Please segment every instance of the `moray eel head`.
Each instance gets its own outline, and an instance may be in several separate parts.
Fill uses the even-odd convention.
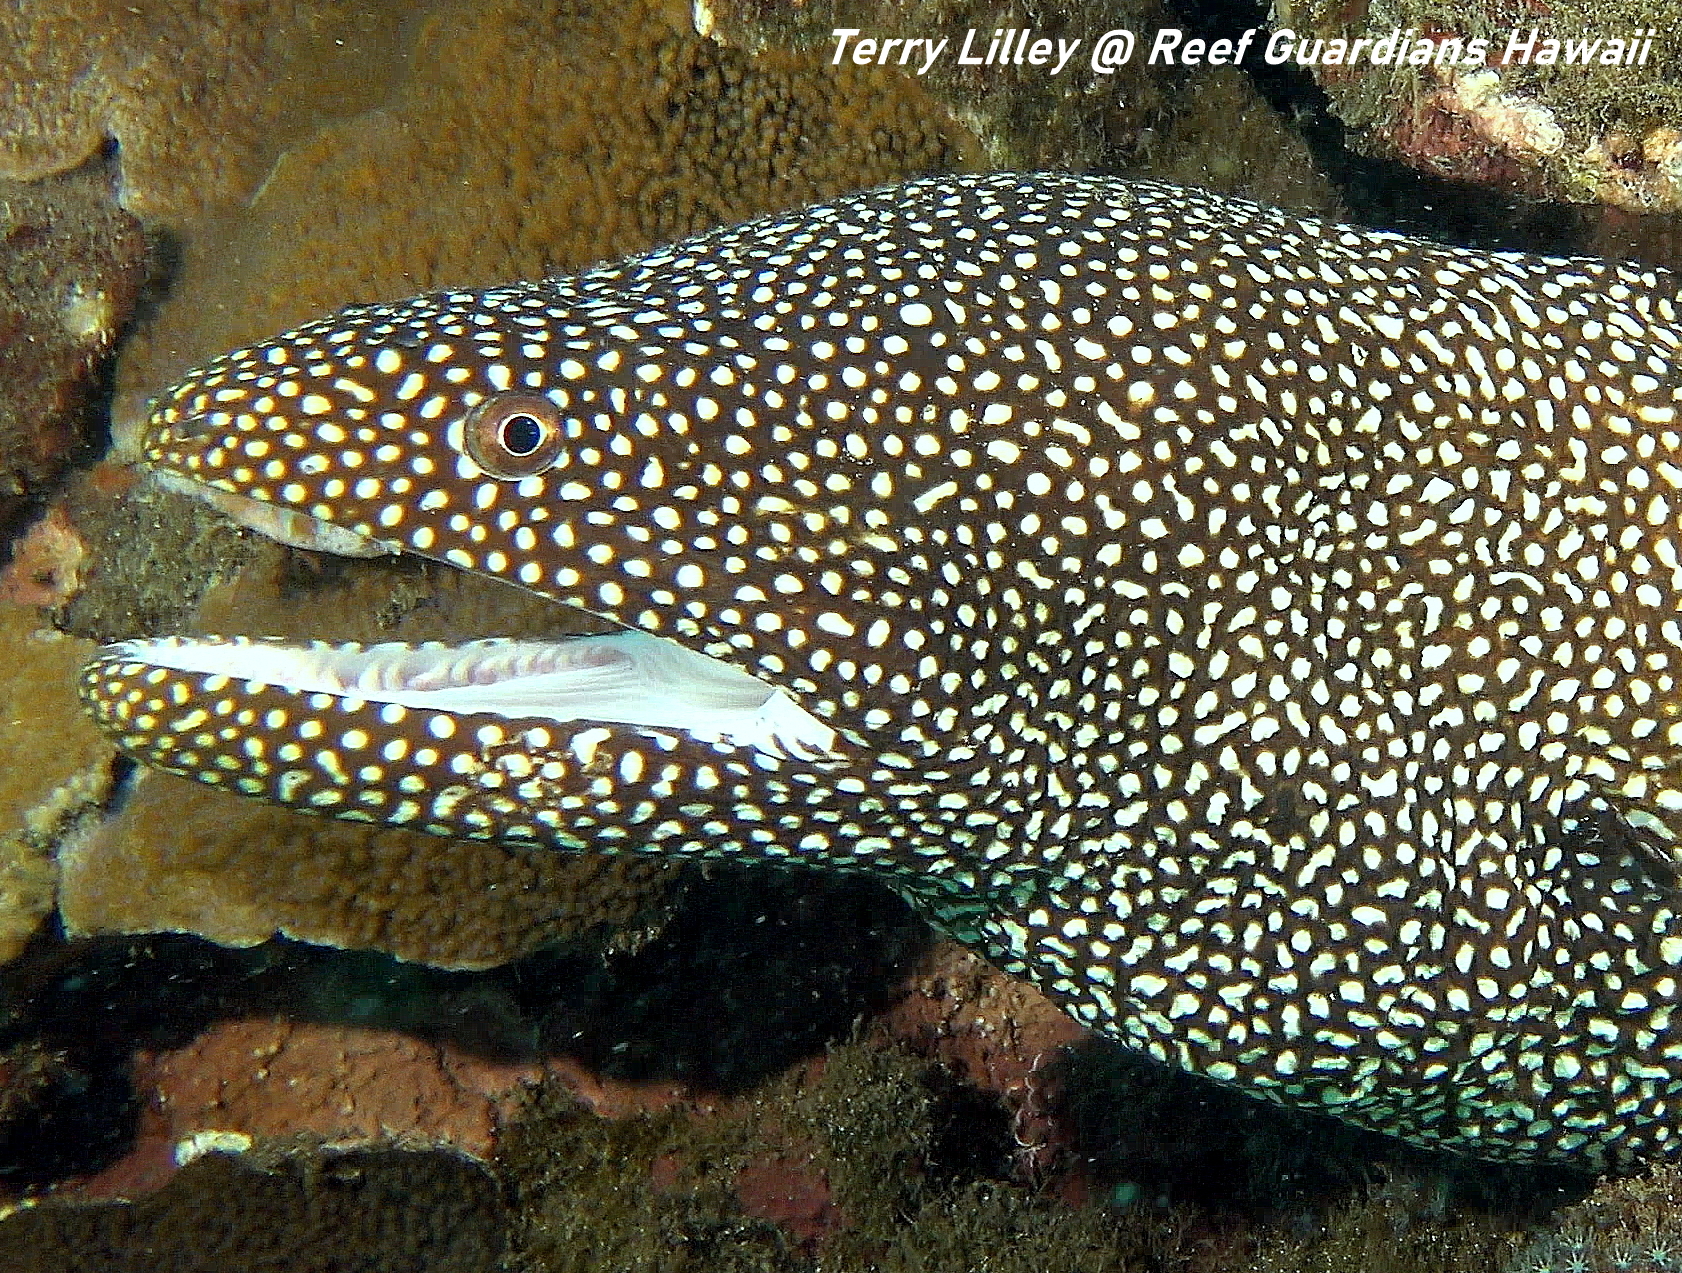
[[[814,376],[767,356],[776,332],[694,318],[691,287],[660,289],[601,271],[577,280],[350,309],[196,370],[156,402],[143,439],[144,462],[161,483],[205,499],[243,523],[291,545],[354,556],[407,551],[499,578],[621,625],[619,634],[544,643],[485,640],[461,646],[337,646],[236,638],[164,639],[118,644],[88,668],[85,692],[96,718],[145,764],[314,812],[517,843],[805,858],[930,878],[928,861],[991,822],[985,772],[952,707],[916,692],[931,670],[929,633],[905,617],[957,609],[975,626],[974,594],[934,580],[897,507],[913,501],[878,464],[933,447],[914,429],[890,445],[839,410],[811,419]],[[953,798],[953,772],[962,760],[978,799]]]

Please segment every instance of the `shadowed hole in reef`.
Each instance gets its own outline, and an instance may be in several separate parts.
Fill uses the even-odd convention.
[[[1237,40],[1248,29],[1260,27],[1242,66],[1259,95],[1305,140],[1316,167],[1334,183],[1352,222],[1420,235],[1457,245],[1488,249],[1560,253],[1582,252],[1592,225],[1592,212],[1530,197],[1517,192],[1444,179],[1395,161],[1366,156],[1348,146],[1344,126],[1309,70],[1292,61],[1271,66],[1261,52],[1270,30],[1268,6],[1257,0],[1167,0],[1174,21],[1191,38]]]
[[[895,981],[930,940],[929,931],[902,902],[878,885],[862,880],[821,880],[802,872],[716,867],[691,874],[678,909],[657,940],[633,954],[586,966],[559,956],[550,964],[540,955],[510,968],[516,984],[541,999],[540,1048],[574,1057],[605,1075],[629,1080],[678,1079],[721,1093],[740,1092],[848,1033],[859,1016],[884,1005]],[[559,977],[570,985],[564,996],[545,995],[544,986]]]
[[[101,1169],[129,1151],[138,1109],[129,1072],[134,1048],[179,1046],[214,1018],[244,953],[223,951],[195,939],[175,936],[95,940],[70,944],[44,934],[0,978],[0,1181],[17,1186],[39,1185]]]
[[[0,1097],[0,1184],[23,1188],[47,1185],[74,1175],[96,1171],[119,1159],[132,1146],[134,1121],[140,1111],[129,1075],[128,1052],[99,1047],[68,1050],[21,1047],[10,1050],[0,1062],[4,1092]]]
[[[927,1171],[931,1184],[937,1187],[957,1186],[973,1180],[1010,1180],[1016,1176],[1012,1163],[1014,1146],[1010,1117],[1002,1103],[992,1095],[964,1087],[949,1078],[943,1070],[932,1072],[929,1085],[933,1103]]]

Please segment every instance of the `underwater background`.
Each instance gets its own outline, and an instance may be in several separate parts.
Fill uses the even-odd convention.
[[[922,174],[1041,167],[1153,177],[1460,244],[1597,254],[1673,265],[1682,188],[1682,43],[1656,38],[1641,65],[1466,67],[1317,63],[1068,65],[861,66],[837,57],[835,29],[896,37],[1027,32],[1050,41],[1173,28],[1208,41],[1288,28],[1320,41],[1403,30],[1424,43],[1529,30],[1638,32],[1665,20],[1632,4],[1451,6],[1425,0],[1298,4],[761,0],[439,0],[433,3],[33,0],[0,11],[0,530],[11,544],[0,599],[0,1266],[20,1270],[1064,1270],[1359,1270],[1380,1273],[1682,1268],[1682,1174],[1667,1166],[1625,1182],[1435,1157],[1159,1068],[1089,1035],[1033,991],[932,933],[881,886],[766,870],[532,853],[298,816],[120,763],[77,704],[75,675],[96,644],[143,633],[241,631],[362,641],[565,635],[577,622],[540,599],[423,562],[324,558],[250,537],[197,503],[142,483],[129,465],[147,400],[196,362],[348,304],[576,271],[723,224]]]

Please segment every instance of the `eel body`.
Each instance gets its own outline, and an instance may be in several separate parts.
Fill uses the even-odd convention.
[[[280,536],[342,552],[413,552],[500,578],[621,625],[622,634],[560,643],[331,649],[240,638],[130,641],[101,653],[83,682],[94,715],[141,762],[304,810],[514,843],[792,862],[880,875],[962,940],[1041,987],[1081,1021],[1149,1054],[1271,1099],[1472,1156],[1619,1168],[1673,1150],[1682,1078],[1675,839],[1682,828],[1682,452],[1676,280],[1659,269],[1458,249],[1325,223],[1174,187],[1057,175],[930,179],[728,229],[575,277],[354,308],[212,362],[157,401],[144,446],[150,467]]]

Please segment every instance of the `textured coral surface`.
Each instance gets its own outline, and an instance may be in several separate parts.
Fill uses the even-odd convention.
[[[0,741],[0,754],[9,760],[0,766],[0,964],[14,958],[54,904],[57,880],[52,845],[69,823],[104,798],[114,751],[83,714],[73,688],[76,671],[93,647],[43,626],[33,609],[0,604]]]
[[[697,24],[726,45],[747,49],[798,47],[850,65],[858,51],[857,38],[946,38],[947,46],[930,62],[921,51],[901,62],[905,49],[887,50],[887,64],[906,67],[929,96],[971,127],[983,147],[989,167],[1004,169],[1080,169],[1115,163],[1118,156],[1130,154],[1161,115],[1172,109],[1179,73],[1140,57],[1105,74],[1092,70],[1084,54],[1103,31],[1120,27],[1146,32],[1171,21],[1161,0],[1066,0],[1056,5],[1026,6],[1007,0],[836,0],[819,4],[781,3],[776,0],[705,0],[696,6]],[[1031,29],[1034,39],[1080,43],[1063,65],[984,61],[993,34],[1003,30]],[[839,29],[857,33],[844,44],[835,34]],[[976,33],[964,62],[966,33]]]
[[[257,5],[228,0],[33,0],[0,8],[0,177],[26,180],[74,169],[112,145],[118,152],[123,207],[147,219],[171,221],[247,196],[261,180],[279,139],[315,117],[362,109],[377,102],[407,5],[360,0],[293,0]]]
[[[720,224],[872,184],[968,164],[974,141],[898,72],[830,67],[821,56],[768,53],[755,58],[696,36],[687,5],[648,0],[611,4],[579,0],[459,0],[438,6],[424,22],[412,60],[415,71],[381,108],[323,129],[285,154],[246,213],[222,232],[190,241],[182,277],[158,320],[125,355],[119,406],[132,419],[142,399],[195,361],[352,302],[389,299],[441,286],[478,286],[572,270]]]
[[[483,968],[506,962],[552,941],[606,937],[609,930],[651,919],[670,868],[655,861],[512,852],[495,845],[447,841],[412,833],[292,815],[163,775],[146,775],[120,814],[67,857],[60,910],[71,934],[172,931],[196,933],[226,944],[251,945],[282,935],[329,946],[376,949],[445,968]]]
[[[1557,0],[1545,6],[1486,0],[1464,6],[1437,0],[1405,0],[1369,8],[1311,0],[1279,6],[1277,26],[1288,26],[1306,40],[1387,36],[1393,31],[1432,41],[1486,39],[1486,64],[1374,65],[1369,59],[1312,68],[1357,145],[1441,176],[1497,188],[1518,185],[1541,197],[1599,202],[1631,210],[1682,211],[1682,49],[1673,37],[1675,14],[1630,0]],[[1604,65],[1610,47],[1599,43],[1588,62],[1545,64],[1536,56],[1549,38],[1574,41],[1619,39],[1618,51],[1634,53],[1628,64]],[[1641,57],[1640,42],[1625,50],[1632,36],[1649,30],[1657,34]],[[1513,60],[1505,56],[1516,40]]]
[[[137,223],[114,206],[100,174],[92,173],[30,186],[0,180],[0,539],[9,537],[36,502],[48,496],[72,459],[89,445],[91,417],[104,364],[132,310],[146,274],[146,248]]]

